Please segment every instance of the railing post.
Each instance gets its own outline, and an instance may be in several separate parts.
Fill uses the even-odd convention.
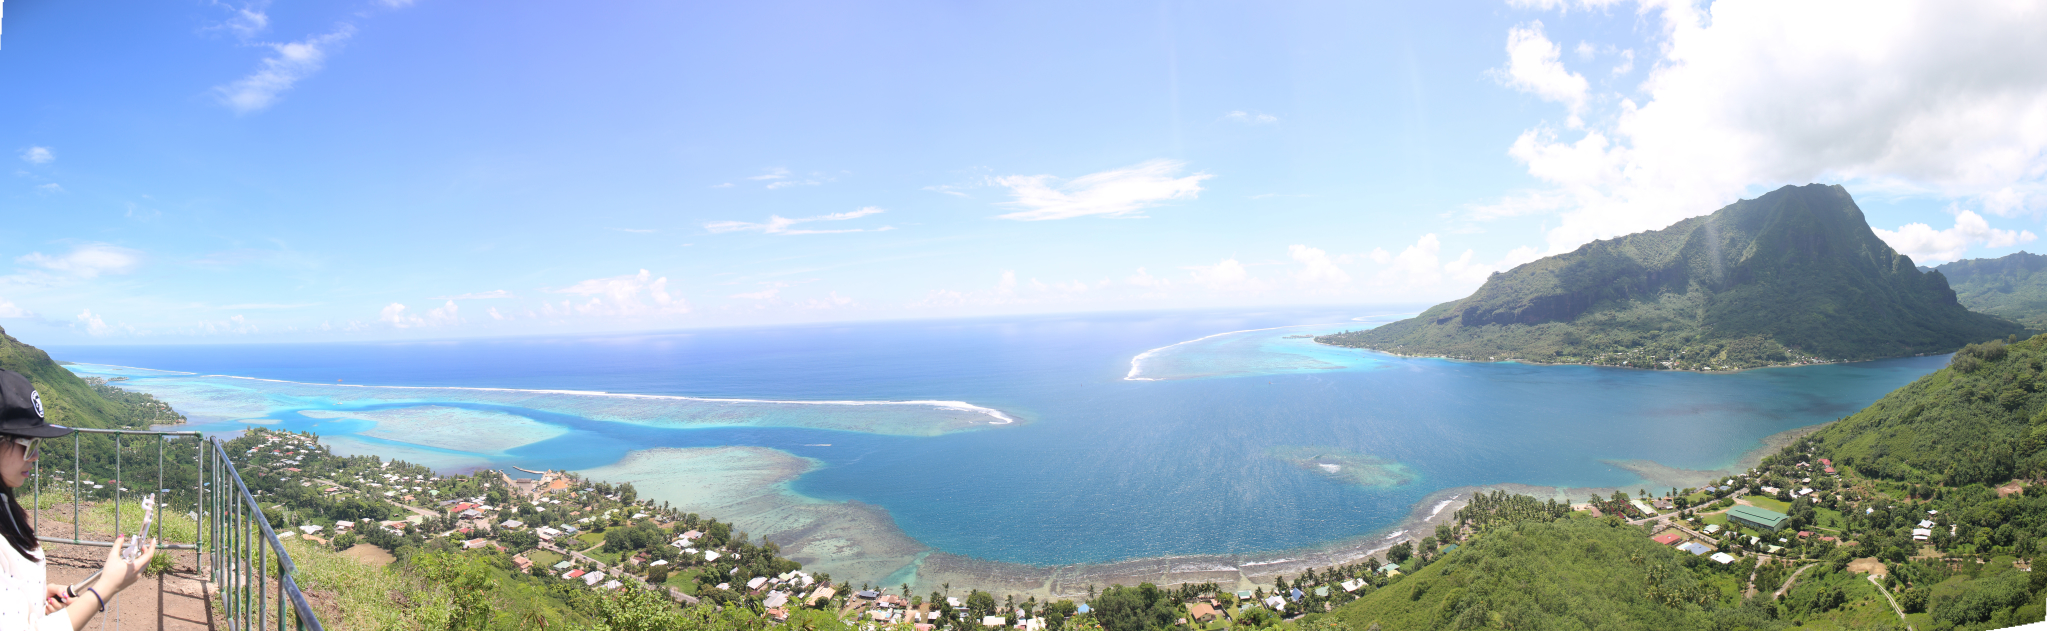
[[[74,490],[73,503],[74,507],[73,532],[73,539],[78,539],[80,519],[80,514],[79,506],[82,499],[82,464],[80,442],[82,437],[80,433],[73,431],[74,455]]]

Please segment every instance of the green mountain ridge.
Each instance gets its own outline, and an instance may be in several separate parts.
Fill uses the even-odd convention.
[[[1946,277],[1963,305],[1972,310],[2013,320],[2035,331],[2047,330],[2047,272],[2047,256],[2021,252],[1994,259],[1974,259],[1951,262],[1935,268]]]
[[[1944,353],[1974,342],[2021,332],[2017,323],[1965,309],[1941,272],[1923,272],[1876,236],[1846,190],[1838,185],[1789,186],[1665,228],[1589,243],[1569,253],[1547,257],[1492,276],[1470,297],[1438,305],[1413,318],[1372,329],[1316,337],[1318,342],[1409,355],[1703,370],[1714,370]]]
[[[154,423],[182,422],[182,418],[164,404],[149,395],[124,391],[107,385],[88,382],[63,367],[42,350],[21,342],[0,328],[0,368],[21,373],[34,385],[44,406],[46,418],[50,423],[72,427],[134,429]]]

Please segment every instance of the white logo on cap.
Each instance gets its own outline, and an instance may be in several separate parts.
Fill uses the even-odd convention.
[[[35,412],[38,417],[44,417],[44,409],[39,397],[39,392],[32,389],[31,392],[31,402]]]

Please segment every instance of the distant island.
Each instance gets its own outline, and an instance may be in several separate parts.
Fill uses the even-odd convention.
[[[1710,371],[1945,353],[1971,343],[2019,334],[2025,328],[2009,319],[1968,310],[1940,271],[1924,272],[1877,237],[1844,187],[1815,184],[1786,187],[1662,229],[1588,243],[1572,252],[1548,257],[1491,276],[1471,297],[1435,306],[1416,317],[1375,328],[1315,337],[1317,342],[1404,355]]]
[[[2034,331],[2047,330],[2047,273],[2047,256],[2018,252],[2000,258],[1960,260],[1934,268],[1946,277],[1963,305],[1972,310],[2010,319]]]

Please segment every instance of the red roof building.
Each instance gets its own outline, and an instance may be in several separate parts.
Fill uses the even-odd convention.
[[[1684,536],[1678,532],[1670,531],[1654,537],[1653,540],[1662,545],[1672,545],[1683,540]]]

